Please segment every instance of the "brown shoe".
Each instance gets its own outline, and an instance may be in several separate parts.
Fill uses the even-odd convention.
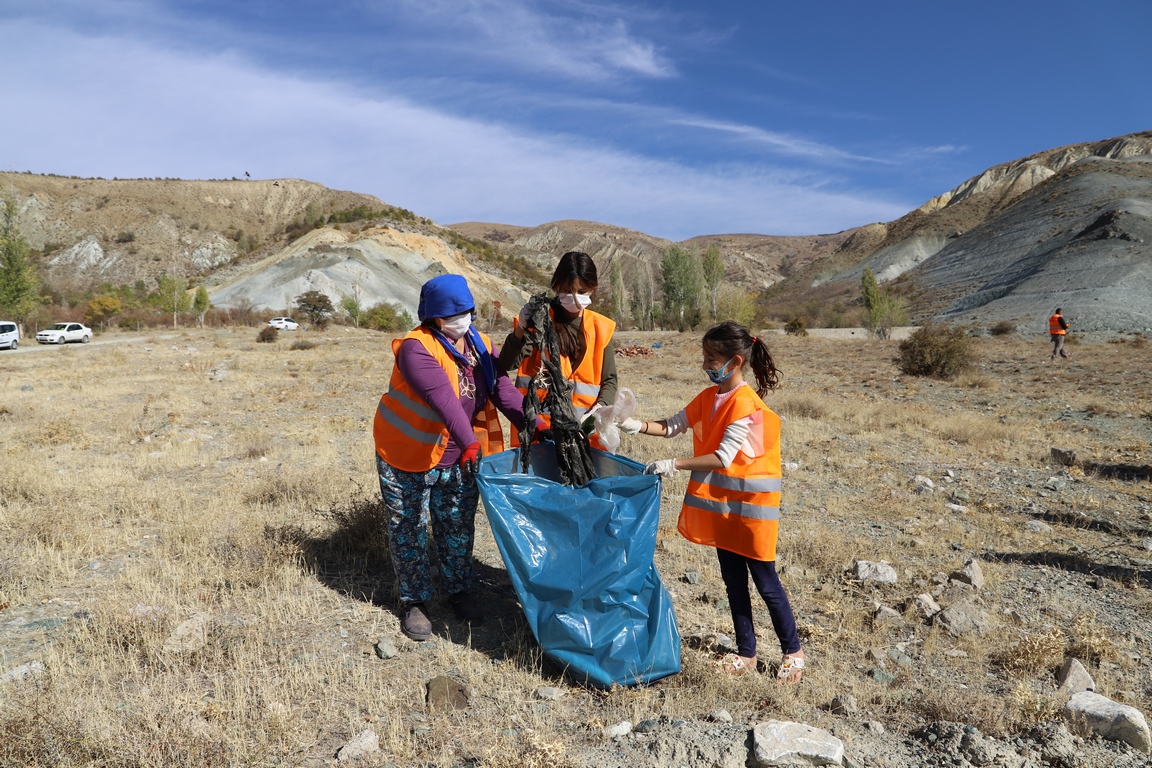
[[[449,602],[453,610],[459,619],[474,624],[482,624],[484,617],[472,594],[468,591],[462,591],[449,596]]]
[[[403,634],[416,641],[428,640],[432,632],[432,625],[426,607],[423,603],[410,603],[403,608],[403,617],[401,621],[401,629]]]

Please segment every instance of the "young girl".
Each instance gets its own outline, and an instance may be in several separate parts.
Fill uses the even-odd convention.
[[[749,573],[768,610],[784,656],[776,678],[783,682],[799,682],[805,662],[790,604],[775,569],[781,486],[780,419],[760,398],[778,385],[778,372],[765,344],[735,322],[724,322],[707,331],[703,339],[703,369],[714,385],[700,393],[682,412],[662,421],[625,420],[619,427],[626,433],[671,437],[692,429],[694,446],[693,458],[665,459],[650,463],[644,471],[670,477],[683,470],[692,472],[677,529],[690,541],[716,547],[733,617],[738,652],[721,659],[722,669],[734,675],[757,669],[756,641],[748,579]],[[756,381],[755,393],[744,381],[744,369],[750,365]]]

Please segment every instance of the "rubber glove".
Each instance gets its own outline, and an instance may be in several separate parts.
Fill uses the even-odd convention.
[[[475,442],[463,450],[459,462],[465,476],[472,477],[477,470],[480,457],[480,446],[479,442]]]
[[[678,471],[675,466],[676,459],[662,459],[650,463],[645,467],[644,474],[657,474],[666,477],[673,477]]]
[[[525,304],[521,308],[518,314],[518,323],[520,328],[527,331],[527,326],[530,314],[529,309],[529,305]]]
[[[644,425],[642,421],[632,418],[628,418],[618,424],[621,432],[630,435],[634,435],[639,433]]]

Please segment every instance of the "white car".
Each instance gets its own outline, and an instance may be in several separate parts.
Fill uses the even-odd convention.
[[[51,328],[40,331],[36,336],[36,341],[43,344],[63,344],[67,342],[76,341],[83,343],[89,342],[92,336],[92,330],[81,323],[70,322],[68,323],[56,323]]]
[[[300,327],[297,322],[288,317],[275,317],[268,322],[269,326],[282,330],[298,330]]]
[[[20,338],[19,328],[16,323],[7,321],[0,321],[0,348],[17,349]]]

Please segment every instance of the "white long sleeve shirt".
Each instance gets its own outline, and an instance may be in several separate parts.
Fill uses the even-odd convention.
[[[743,450],[749,455],[753,454],[749,439],[752,417],[748,416],[731,423],[725,430],[720,446],[716,449],[715,454],[725,468],[729,466],[739,451]],[[667,427],[665,436],[669,438],[690,431],[686,410],[682,410],[673,416],[665,420]],[[712,413],[730,397],[739,387],[727,393],[718,393],[713,401]],[[738,386],[748,386],[745,381]]]

